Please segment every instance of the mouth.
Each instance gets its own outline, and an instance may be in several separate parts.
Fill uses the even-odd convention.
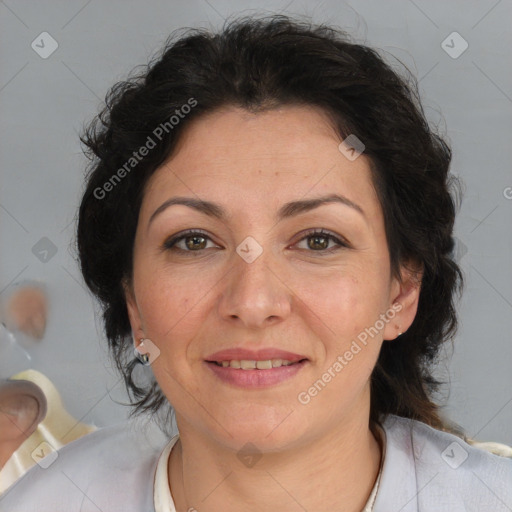
[[[244,359],[240,360],[232,359],[234,360],[210,361],[205,361],[219,367],[246,370],[269,370],[286,366],[293,366],[307,361],[307,358],[303,358],[298,360],[291,360],[276,358],[277,359],[257,360],[252,360]]]
[[[261,360],[239,360],[205,361],[206,368],[209,368],[215,378],[231,387],[256,390],[279,385],[293,378],[300,373],[310,362],[306,357],[295,361],[279,359]]]
[[[279,347],[261,347],[257,349],[251,349],[247,347],[233,347],[218,351],[206,357],[204,363],[210,370],[213,376],[228,385],[240,388],[251,389],[265,388],[283,383],[301,372],[304,367],[310,363],[309,359],[304,355],[287,351]]]
[[[221,350],[204,357],[207,362],[214,362],[219,364],[224,367],[231,366],[231,362],[234,362],[235,368],[245,368],[249,369],[257,367],[256,363],[260,363],[260,369],[269,369],[273,367],[278,367],[296,363],[302,360],[307,359],[306,355],[287,351],[281,348],[273,347],[261,347],[257,349],[251,349],[248,347],[234,347]],[[240,362],[240,366],[235,365]]]

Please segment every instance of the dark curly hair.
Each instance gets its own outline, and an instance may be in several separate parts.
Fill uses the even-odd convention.
[[[407,70],[406,78],[399,76],[374,49],[352,42],[347,34],[338,29],[280,15],[260,18],[246,17],[229,21],[218,34],[202,29],[189,29],[183,36],[173,32],[161,52],[138,74],[114,85],[107,95],[105,108],[85,129],[81,137],[90,166],[79,211],[77,238],[79,263],[86,284],[101,303],[106,334],[112,354],[125,380],[133,407],[132,416],[146,411],[157,413],[168,403],[154,379],[146,386],[137,385],[132,374],[136,366],[123,284],[131,281],[133,245],[140,207],[148,179],[170,156],[185,127],[193,120],[228,104],[256,113],[284,105],[306,105],[318,107],[328,114],[341,138],[354,134],[365,143],[365,153],[371,161],[372,179],[383,211],[392,275],[400,279],[400,266],[412,262],[422,268],[420,297],[416,316],[408,331],[392,342],[384,342],[371,378],[371,424],[381,423],[389,413],[421,421],[440,430],[456,431],[458,426],[443,418],[433,396],[442,383],[432,376],[443,342],[453,339],[457,326],[454,294],[462,292],[463,276],[454,259],[454,240],[452,236],[456,206],[452,188],[459,183],[448,173],[452,153],[446,142],[429,127],[419,99],[417,83]],[[136,161],[130,160],[150,139],[157,145]],[[135,169],[126,169],[128,160]]]

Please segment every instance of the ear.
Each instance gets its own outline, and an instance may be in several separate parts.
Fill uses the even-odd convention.
[[[400,267],[401,279],[394,277],[391,284],[389,302],[389,311],[394,311],[395,314],[386,325],[383,334],[384,340],[392,340],[397,338],[400,333],[405,333],[409,328],[413,322],[416,315],[419,301],[423,272],[423,265],[411,262]]]
[[[134,346],[137,346],[140,339],[145,338],[142,319],[138,305],[135,296],[132,282],[127,279],[123,279],[122,284],[124,291],[125,299],[130,323],[134,340]]]

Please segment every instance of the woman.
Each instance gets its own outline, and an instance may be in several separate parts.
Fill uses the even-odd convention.
[[[134,412],[160,416],[163,429],[169,428],[171,407],[180,433],[157,449],[125,428],[102,429],[59,451],[58,459],[48,469],[35,468],[0,502],[4,510],[134,510],[177,511],[294,510],[354,512],[500,510],[512,509],[512,461],[469,446],[443,417],[432,397],[439,383],[431,375],[441,345],[454,336],[456,325],[454,298],[462,283],[462,274],[452,258],[455,208],[449,175],[450,151],[446,143],[429,129],[415,91],[370,48],[352,43],[339,31],[275,16],[269,19],[239,19],[218,34],[196,31],[168,44],[146,72],[112,88],[107,107],[82,137],[93,161],[79,212],[78,249],[84,280],[102,304],[107,339],[133,398]],[[142,383],[139,371],[148,365],[156,381]]]

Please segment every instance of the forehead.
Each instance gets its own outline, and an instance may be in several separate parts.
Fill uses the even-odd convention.
[[[339,192],[360,205],[371,215],[378,214],[378,203],[371,179],[369,160],[363,155],[353,161],[348,160],[337,148],[341,141],[327,115],[320,109],[308,106],[286,106],[259,113],[252,113],[236,107],[227,107],[200,117],[187,126],[172,156],[153,175],[148,183],[144,199],[143,209],[154,208],[174,195],[187,195],[235,206],[261,206],[263,201],[270,208],[276,208],[284,202]]]

